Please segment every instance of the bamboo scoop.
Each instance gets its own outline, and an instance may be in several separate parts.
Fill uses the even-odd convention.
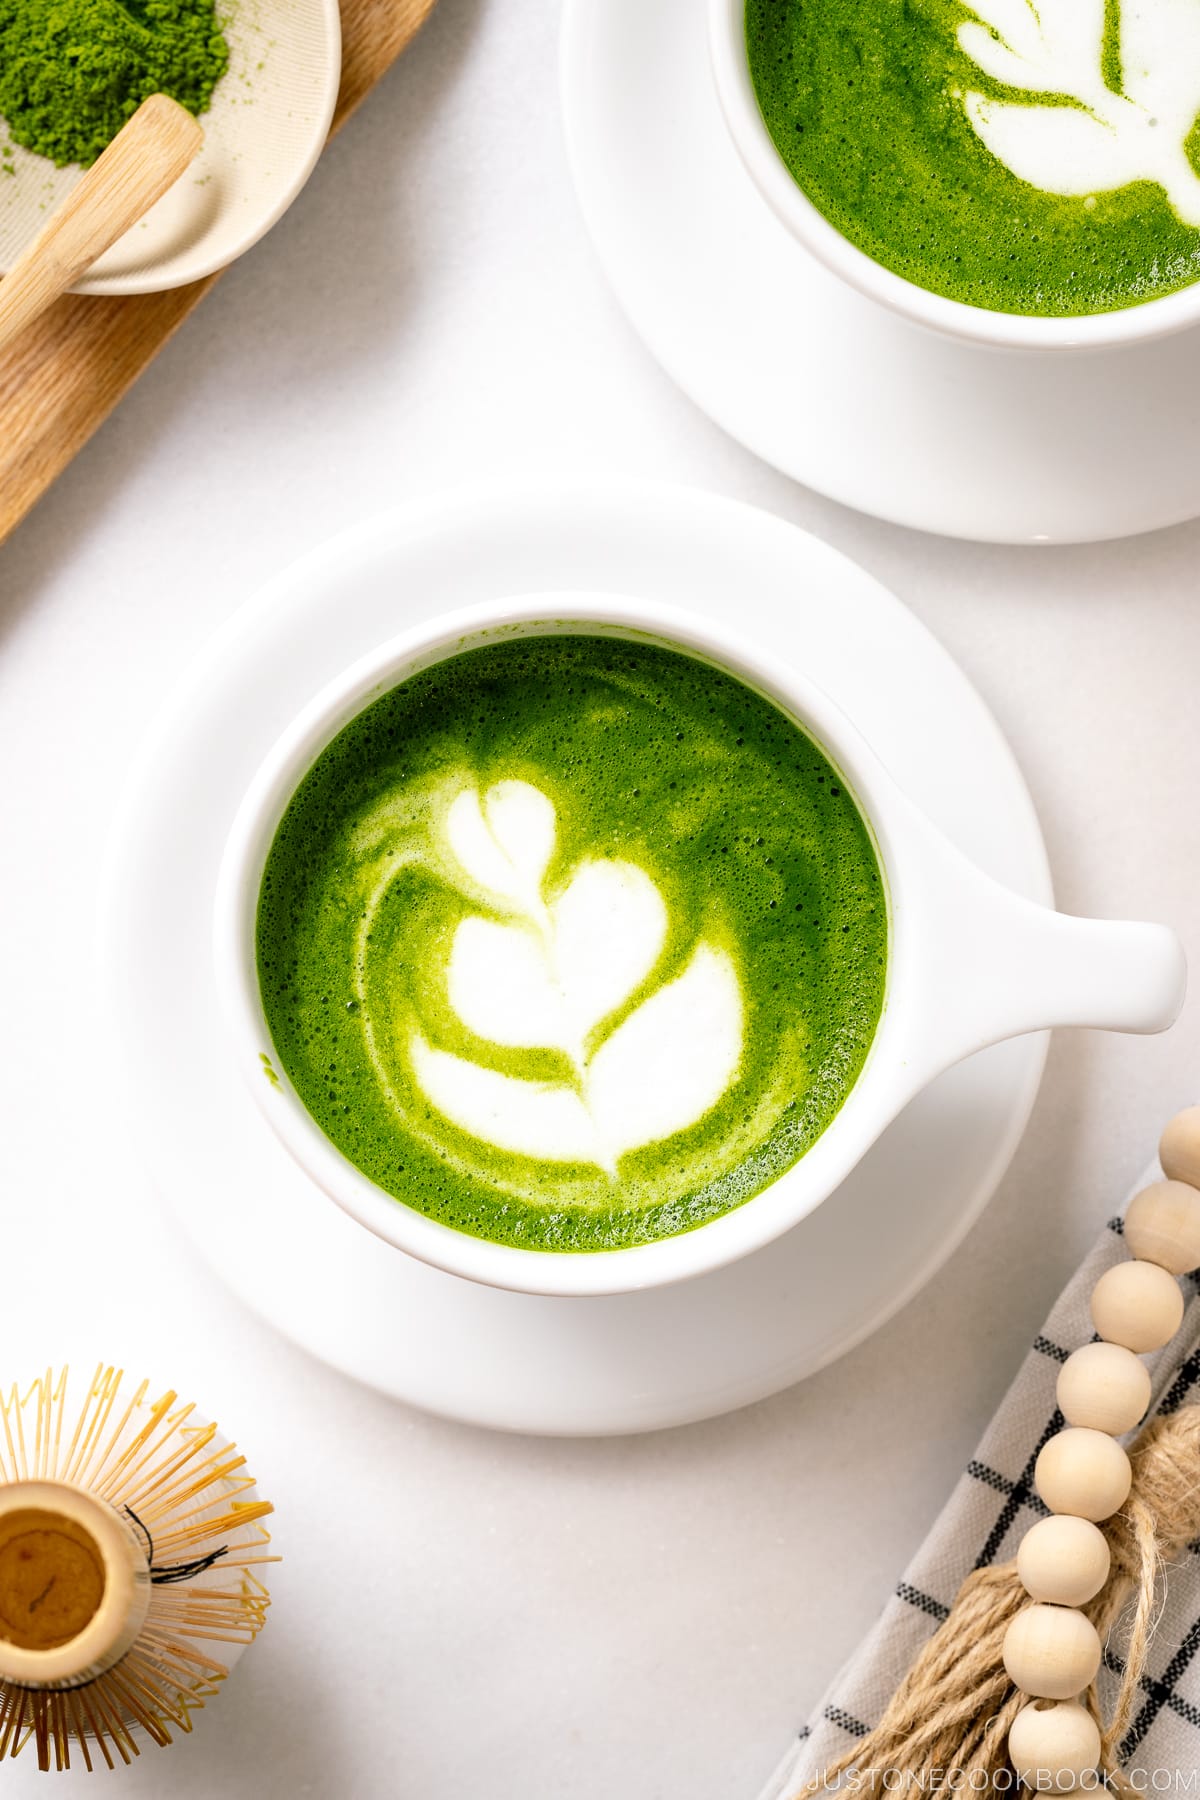
[[[145,100],[10,269],[0,285],[0,350],[74,284],[80,276],[166,193],[196,156],[203,142],[203,131],[191,113],[164,94],[156,94]]]

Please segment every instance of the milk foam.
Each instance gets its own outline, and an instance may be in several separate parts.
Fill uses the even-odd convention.
[[[629,861],[588,856],[548,880],[557,846],[555,807],[541,790],[524,781],[503,780],[481,793],[465,787],[446,808],[440,828],[445,849],[489,913],[467,913],[455,928],[444,977],[450,1007],[473,1036],[496,1046],[560,1052],[563,1080],[526,1080],[436,1046],[417,1028],[408,1046],[413,1076],[439,1111],[463,1131],[501,1150],[549,1161],[591,1163],[612,1172],[625,1151],[672,1136],[701,1120],[735,1081],[742,1056],[745,1022],[740,979],[729,951],[701,940],[680,973],[655,987],[652,976],[668,942],[670,922],[661,892],[649,874]]]
[[[973,0],[975,18],[959,25],[959,47],[994,81],[1022,93],[1047,96],[1046,101],[1004,100],[972,90],[961,96],[968,119],[986,147],[1020,179],[1051,194],[1085,196],[1144,180],[1159,184],[1183,224],[1200,226],[1200,183],[1184,148],[1200,107],[1200,7],[1195,0],[1130,0],[1120,6],[1120,93],[1113,92],[1105,80],[1105,0],[1038,0],[1037,10],[1025,0]]]

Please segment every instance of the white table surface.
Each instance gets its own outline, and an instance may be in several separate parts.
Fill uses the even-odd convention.
[[[276,1605],[263,1638],[189,1740],[93,1784],[144,1796],[434,1800],[752,1800],[793,1730],[878,1609],[936,1511],[1056,1291],[1153,1149],[1161,1121],[1199,1091],[1200,1004],[1162,1040],[1060,1036],[1028,1136],[1000,1193],[936,1286],[857,1352],[796,1390],[725,1420],[633,1441],[551,1442],[495,1437],[415,1414],[358,1389],[281,1342],[225,1295],[161,1217],[127,1131],[103,1107],[104,1027],[81,1014],[94,882],[113,805],[149,713],[196,647],[285,560],[391,500],[488,473],[592,470],[691,480],[770,507],[854,555],[912,606],[962,661],[1010,734],[1039,806],[1064,907],[1172,921],[1200,962],[1198,526],[1113,546],[1054,551],[973,548],[884,527],[794,488],[712,428],[653,365],[610,298],[573,204],[559,132],[554,6],[546,0],[443,0],[426,33],[330,152],[291,215],[222,284],[0,556],[1,872],[0,1176],[3,1210],[0,1381],[23,1377],[76,1346],[186,1391],[240,1440],[278,1508]],[[12,1796],[46,1792],[28,1755],[2,1775]]]

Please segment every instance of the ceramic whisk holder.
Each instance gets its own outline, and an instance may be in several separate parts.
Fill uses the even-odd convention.
[[[770,1243],[830,1196],[907,1101],[950,1064],[1006,1037],[1065,1023],[1146,1032],[1167,1028],[1182,1004],[1186,973],[1178,939],[1162,926],[1075,920],[1026,901],[988,878],[952,847],[900,790],[852,721],[817,688],[734,634],[672,608],[620,596],[575,594],[525,597],[478,606],[427,623],[381,646],[335,680],[306,707],[271,751],[246,794],[231,831],[218,883],[214,942],[217,979],[239,1065],[272,1128],[307,1173],[354,1218],[389,1243],[451,1273],[515,1291],[562,1296],[610,1294],[668,1284],[718,1268]],[[498,638],[559,634],[609,635],[657,643],[716,666],[765,696],[809,733],[844,778],[873,836],[887,890],[890,939],[884,1010],[864,1067],[839,1113],[806,1154],[756,1197],[691,1231],[627,1249],[565,1253],[523,1250],[456,1231],[389,1196],[347,1160],[312,1119],[277,1062],[259,991],[254,928],[264,865],[282,814],[315,758],[365,706],[422,669]]]

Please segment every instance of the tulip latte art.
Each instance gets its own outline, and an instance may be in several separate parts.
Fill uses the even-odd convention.
[[[591,1250],[644,1242],[692,1227],[756,1194],[807,1150],[837,1111],[860,1070],[880,1016],[886,968],[887,908],[870,835],[835,770],[802,730],[747,686],[697,660],[650,644],[587,635],[542,635],[470,649],[408,679],[360,714],[321,755],[290,803],[267,860],[257,920],[260,986],[277,1055],[311,1114],[348,1158],[393,1196],[454,1227],[522,1247]]]
[[[615,1176],[621,1154],[696,1126],[738,1077],[745,1019],[740,977],[731,951],[700,939],[682,967],[645,995],[645,985],[663,960],[672,927],[663,896],[652,877],[634,863],[592,854],[567,871],[556,892],[546,878],[557,848],[555,807],[539,788],[509,778],[481,793],[473,786],[459,788],[436,822],[440,846],[489,910],[465,913],[454,929],[445,969],[445,998],[454,1022],[497,1049],[554,1051],[563,1058],[558,1080],[532,1079],[438,1047],[415,1021],[407,1055],[416,1084],[446,1118],[488,1145],[550,1162],[592,1164]],[[381,1080],[389,1079],[385,1058],[374,1051]]]

